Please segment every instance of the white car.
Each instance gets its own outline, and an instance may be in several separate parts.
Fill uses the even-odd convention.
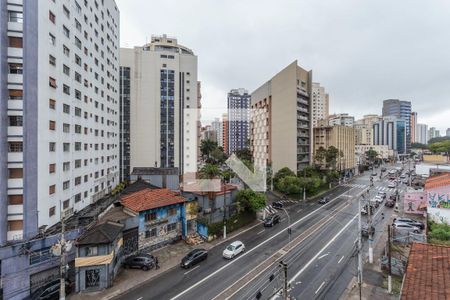
[[[243,243],[240,241],[234,241],[234,242],[227,246],[223,252],[223,256],[224,258],[231,259],[243,252],[245,251],[245,247]]]
[[[376,195],[378,196],[375,196],[374,200],[378,203],[380,204],[383,203],[383,199],[381,195]]]
[[[388,184],[388,188],[395,188],[396,186],[397,185],[393,182],[391,182]]]

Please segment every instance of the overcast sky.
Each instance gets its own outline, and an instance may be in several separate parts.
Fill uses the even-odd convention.
[[[319,1],[294,0],[290,1],[274,0],[169,0],[155,1],[133,0],[116,0],[121,14],[121,47],[130,47],[144,44],[153,35],[166,34],[177,37],[179,43],[192,49],[198,55],[199,69],[199,79],[202,83],[203,107],[223,109],[226,105],[226,95],[229,89],[243,87],[251,92],[296,59],[302,67],[313,70],[313,80],[322,84],[330,95],[330,113],[348,112],[358,118],[365,114],[376,113],[381,114],[382,99],[395,98],[412,101],[413,110],[418,112],[419,122],[440,128],[441,132],[450,126],[450,1],[444,0],[421,1],[407,0],[398,1],[386,0],[344,0]]]

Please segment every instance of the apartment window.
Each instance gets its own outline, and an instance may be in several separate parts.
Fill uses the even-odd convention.
[[[8,142],[8,152],[23,152],[23,142]]]
[[[49,188],[49,193],[50,195],[55,193],[56,187],[56,185],[50,185]]]
[[[64,84],[63,87],[63,92],[68,95],[70,95],[70,87]]]
[[[9,126],[23,126],[23,117],[21,116],[10,116],[8,117],[9,121]]]
[[[75,151],[81,151],[81,150],[82,146],[81,148],[82,143],[80,142],[75,142]]]
[[[67,75],[68,76],[70,76],[70,69],[67,65],[63,65],[63,73]]]
[[[77,72],[75,72],[75,80],[80,83],[81,83],[82,79],[81,76],[82,75]]]
[[[48,107],[51,109],[56,109],[56,100],[52,99],[48,99]]]
[[[49,20],[53,23],[55,24],[56,18],[56,17],[50,10],[49,13]]]
[[[80,50],[82,48],[82,44],[80,40],[76,37],[75,38],[75,44]]]
[[[9,96],[9,100],[22,100],[23,98],[23,91],[21,90],[10,89],[8,90]]]
[[[54,142],[49,142],[49,152],[55,152],[56,150],[56,143]]]
[[[75,116],[81,117],[82,112],[80,108],[76,107],[75,108]]]
[[[69,171],[70,169],[70,162],[64,162],[63,165],[63,171]]]
[[[175,223],[170,223],[172,224],[168,224],[167,227],[167,231],[170,232],[176,230],[177,226],[177,224]]]
[[[98,254],[98,250],[97,246],[89,246],[91,247],[86,247],[85,250],[85,256],[97,256]]]
[[[54,56],[50,55],[49,56],[49,64],[55,66],[56,66],[56,58]]]
[[[70,105],[64,104],[63,105],[63,112],[69,114],[70,114]]]
[[[63,34],[68,38],[70,38],[70,31],[67,27],[63,26]]]
[[[23,23],[23,14],[22,12],[14,11],[8,11],[8,21],[10,22]]]
[[[77,159],[77,161],[76,159],[74,163],[75,167],[76,168],[80,168],[81,166],[81,159]]]
[[[10,63],[8,64],[9,68],[9,73],[12,74],[23,74],[23,66],[22,64],[14,63]]]
[[[49,164],[49,173],[55,173],[56,168],[56,164]]]
[[[68,200],[63,201],[63,210],[65,210],[69,208],[70,200],[71,199],[66,199]]]
[[[81,66],[81,64],[82,62],[80,57],[79,56],[75,54],[75,63],[80,66]]]
[[[145,238],[149,238],[156,237],[157,235],[157,228],[152,228],[149,230],[145,231]]]
[[[78,177],[76,177],[74,181],[75,181],[75,186],[77,186],[81,184],[81,180],[83,178],[80,176]]]
[[[9,43],[9,47],[16,48],[22,48],[23,46],[23,39],[20,37],[13,37],[9,36],[8,39]]]
[[[23,204],[23,195],[8,195],[8,204],[11,205],[19,205]]]
[[[80,134],[81,134],[82,128],[82,126],[80,125],[75,125],[75,133]]]
[[[49,121],[49,130],[55,130],[56,126],[56,122],[54,121]]]
[[[30,252],[30,257],[29,255],[30,261],[30,265],[32,265],[40,263],[47,261],[52,257],[52,254],[50,248],[51,247],[47,248],[37,251]]]
[[[67,46],[63,45],[63,52],[68,58],[70,55],[70,50]]]
[[[52,77],[49,77],[49,86],[55,88],[57,87],[56,83],[56,79]]]
[[[172,216],[177,214],[177,209],[175,208],[169,208],[168,211],[168,215],[171,216]]]
[[[70,12],[66,6],[64,4],[63,6],[63,11],[66,17],[69,18],[70,18]]]
[[[63,182],[63,190],[67,190],[70,186],[70,181],[67,181]]]
[[[49,34],[49,41],[51,45],[55,45],[56,44],[56,40],[55,36],[50,33]]]
[[[63,143],[63,151],[65,152],[69,152],[70,150],[70,143]]]
[[[157,220],[157,216],[155,212],[147,214],[145,216],[145,221],[148,222],[149,222]]]
[[[77,203],[81,201],[81,193],[79,193],[75,195],[74,198],[75,203]]]
[[[79,100],[81,100],[82,97],[81,92],[81,91],[75,89],[75,98]]]
[[[23,230],[23,221],[21,220],[11,220],[13,221],[8,221],[8,231],[18,231]]]
[[[81,24],[78,20],[75,20],[75,26],[78,31],[81,32],[82,29]]]
[[[51,217],[55,215],[56,207],[54,206],[52,207],[50,207],[49,210],[49,217]]]
[[[17,178],[23,178],[23,168],[9,168],[8,170],[9,174],[8,178],[12,179]]]
[[[70,133],[70,124],[64,123],[63,126],[63,132],[68,133]]]

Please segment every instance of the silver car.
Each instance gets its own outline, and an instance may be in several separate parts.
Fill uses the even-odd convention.
[[[421,230],[419,227],[413,226],[409,224],[401,222],[394,222],[393,225],[396,230],[411,233],[415,233],[417,234],[421,232]]]

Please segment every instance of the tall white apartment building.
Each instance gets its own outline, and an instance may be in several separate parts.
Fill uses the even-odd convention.
[[[219,118],[215,118],[214,121],[211,122],[211,128],[216,132],[217,142],[217,143],[219,147],[223,147],[224,146],[223,135],[223,121]]]
[[[197,57],[192,50],[178,43],[177,39],[164,35],[160,36],[153,36],[150,43],[132,48],[120,48],[120,67],[130,69],[129,83],[130,87],[130,169],[137,167],[178,167],[180,174],[197,171],[198,127],[199,114],[197,110],[199,108],[197,74]]]
[[[325,88],[318,83],[312,82],[312,119],[313,127],[318,127],[318,121],[328,119],[329,115],[329,94],[325,92]]]
[[[417,143],[425,144],[425,146],[428,142],[428,126],[425,124],[421,124],[417,123],[415,127],[415,133],[414,142]]]
[[[355,121],[353,116],[350,116],[350,115],[346,113],[341,113],[343,114],[334,114],[329,116],[328,118],[328,122],[330,126],[337,126],[341,125],[342,126],[346,126],[353,127]]]
[[[1,17],[0,28],[0,99],[0,222],[0,245],[9,240],[20,240],[32,237],[42,230],[60,221],[61,213],[68,215],[83,208],[99,199],[118,183],[118,99],[119,43],[119,12],[114,0],[67,0],[63,1],[45,0],[34,1],[2,0],[0,4]]]

